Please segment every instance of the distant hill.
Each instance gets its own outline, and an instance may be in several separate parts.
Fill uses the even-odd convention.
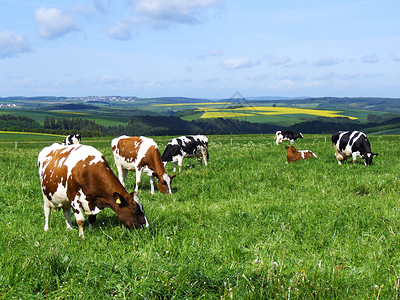
[[[13,127],[25,131],[33,131],[62,134],[67,133],[72,129],[76,131],[84,130],[87,136],[127,134],[136,135],[175,135],[201,133],[209,134],[260,133],[273,133],[277,130],[287,129],[307,133],[326,133],[339,130],[362,130],[366,132],[395,133],[400,132],[400,98],[355,97],[349,98],[327,97],[316,98],[302,97],[273,97],[269,96],[244,98],[239,92],[228,99],[211,99],[180,97],[167,97],[145,98],[113,96],[69,97],[14,97],[0,98],[1,109],[0,116],[7,114],[18,116],[16,119],[4,118],[1,126],[3,130]],[[341,112],[335,117],[326,117],[326,111]],[[25,116],[35,120],[18,119],[19,116]],[[15,108],[2,104],[18,104]],[[283,107],[293,112],[284,113]]]

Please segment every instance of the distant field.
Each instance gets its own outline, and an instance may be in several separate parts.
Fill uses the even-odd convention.
[[[373,113],[379,116],[383,114],[383,112],[374,112],[362,110],[340,110],[336,111],[330,110],[322,110],[310,108],[314,105],[305,105],[301,107],[280,107],[258,106],[249,106],[228,108],[230,107],[223,108],[197,107],[198,114],[191,114],[181,117],[186,120],[218,118],[230,118],[252,122],[265,123],[276,125],[289,126],[301,122],[314,120],[320,117],[347,117],[353,120],[358,120],[361,122],[366,122],[369,114]]]
[[[358,120],[362,123],[367,122],[368,115],[373,114],[380,116],[386,112],[380,112],[354,109],[336,110],[326,110],[316,109],[318,102],[299,104],[295,106],[281,106],[282,104],[273,106],[247,102],[240,103],[222,102],[175,103],[171,104],[167,103],[156,103],[141,101],[135,102],[117,102],[109,105],[103,104],[91,104],[95,109],[69,110],[10,109],[0,111],[0,114],[10,114],[18,116],[27,116],[36,120],[43,124],[46,117],[53,118],[80,118],[93,121],[100,125],[107,126],[111,126],[126,125],[134,114],[147,115],[158,114],[171,116],[175,114],[187,121],[202,119],[223,118],[231,118],[239,120],[282,126],[290,126],[300,122],[310,121],[315,120],[321,117],[348,117],[349,119]]]

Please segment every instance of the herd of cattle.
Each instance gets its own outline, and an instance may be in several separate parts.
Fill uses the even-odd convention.
[[[49,218],[51,209],[62,209],[64,214],[67,228],[72,230],[71,215],[71,207],[75,216],[79,231],[79,236],[84,237],[83,229],[84,221],[83,211],[88,215],[90,231],[98,213],[106,207],[111,208],[117,215],[122,224],[129,228],[140,228],[149,225],[138,197],[138,189],[143,171],[150,177],[151,194],[154,194],[154,180],[157,179],[157,187],[163,193],[172,194],[171,187],[171,182],[175,175],[169,176],[165,169],[167,163],[172,162],[176,172],[176,163],[181,172],[183,157],[196,157],[199,162],[207,165],[209,156],[208,151],[208,138],[202,135],[184,136],[172,139],[167,145],[162,155],[153,139],[141,136],[137,137],[121,136],[112,140],[111,147],[118,173],[118,177],[114,174],[102,153],[91,146],[80,144],[81,139],[80,134],[67,136],[61,144],[56,143],[43,149],[38,156],[39,173],[44,202],[45,231],[49,230]],[[332,134],[332,141],[335,151],[335,155],[339,164],[351,156],[355,163],[357,156],[363,157],[365,165],[371,165],[373,157],[379,155],[371,152],[370,144],[365,134],[359,131],[345,131]],[[311,150],[296,150],[294,146],[286,146],[287,152],[287,163],[316,156]],[[303,138],[303,134],[290,131],[277,131],[275,135],[277,145],[284,140],[289,140],[292,145],[297,138]],[[136,183],[134,192],[128,193],[125,188],[125,179],[129,171],[136,171]]]

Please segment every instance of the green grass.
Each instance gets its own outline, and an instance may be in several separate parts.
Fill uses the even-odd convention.
[[[398,136],[370,136],[373,151],[379,153],[372,166],[365,167],[361,161],[355,165],[348,161],[339,167],[335,159],[329,136],[315,135],[296,141],[296,148],[313,150],[319,158],[287,164],[284,145],[276,146],[272,135],[244,135],[240,136],[210,136],[210,163],[208,167],[200,166],[192,159],[186,159],[182,170],[173,181],[173,195],[164,195],[157,191],[151,197],[148,177],[143,175],[139,195],[150,224],[149,229],[136,231],[123,228],[115,214],[107,209],[100,213],[92,233],[85,227],[85,240],[79,239],[76,223],[72,232],[67,231],[62,213],[51,213],[49,232],[43,232],[43,205],[36,165],[37,155],[42,148],[53,141],[29,143],[15,151],[13,142],[0,144],[0,237],[0,298],[102,299],[106,298],[129,299],[263,299],[273,298],[308,299],[361,299],[370,298],[393,299],[399,296],[400,255],[399,182],[400,167],[397,152]],[[98,148],[106,157],[115,172],[110,145],[111,138],[82,141]],[[171,137],[155,137],[161,152]],[[127,179],[127,190],[132,191],[134,187],[134,174],[130,173]],[[172,174],[172,165],[167,165],[167,170]]]

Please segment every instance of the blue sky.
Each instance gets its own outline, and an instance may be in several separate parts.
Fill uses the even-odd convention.
[[[378,0],[363,1],[343,0],[330,1],[268,0],[259,1],[199,0],[103,0],[36,1],[0,0],[0,97],[49,95],[60,96],[114,95],[143,97],[176,96],[203,98],[228,98],[238,92],[245,97],[276,96],[400,97],[400,1]]]

